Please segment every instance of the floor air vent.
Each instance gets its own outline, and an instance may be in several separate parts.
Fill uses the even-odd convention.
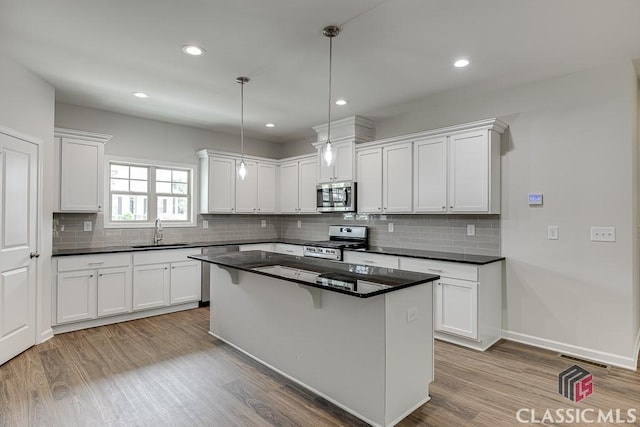
[[[563,354],[558,354],[558,357],[565,359],[570,360],[584,364],[585,364],[606,369],[610,369],[610,365],[605,364],[598,362],[593,361],[572,356]]]

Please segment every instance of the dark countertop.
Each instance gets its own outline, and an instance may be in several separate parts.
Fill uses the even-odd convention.
[[[430,274],[404,271],[393,269],[345,263],[314,258],[310,258],[260,251],[245,251],[243,252],[234,252],[222,255],[212,255],[208,256],[200,255],[189,256],[189,258],[219,265],[224,267],[237,269],[317,288],[362,298],[366,298],[438,280],[439,276]],[[317,278],[311,274],[299,276],[298,278],[286,276],[292,271],[287,269],[303,270],[319,274]]]
[[[219,246],[270,243],[279,243],[299,245],[303,245],[306,241],[297,239],[244,239],[240,240],[231,240],[225,241],[203,242],[179,243],[164,243],[160,245],[150,245],[145,247],[125,246],[112,246],[96,248],[87,248],[67,249],[53,250],[52,257],[63,256],[118,253],[121,252],[131,252],[155,250],[170,249],[180,249]]]
[[[365,250],[363,249],[351,250],[355,252],[362,252],[396,256],[400,256],[427,259],[471,264],[482,265],[505,260],[505,257],[467,254],[422,250],[398,248],[386,247],[370,247]]]

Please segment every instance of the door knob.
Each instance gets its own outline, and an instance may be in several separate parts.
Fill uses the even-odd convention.
[[[31,252],[30,254],[30,258],[37,258],[41,255],[37,252]]]

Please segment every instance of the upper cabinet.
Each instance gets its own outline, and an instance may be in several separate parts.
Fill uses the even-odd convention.
[[[247,169],[247,174],[244,180],[240,180],[237,174],[240,158],[235,155],[207,150],[200,150],[197,154],[199,158],[200,182],[200,213],[222,214],[243,213],[275,213],[277,209],[277,187],[278,167],[276,163],[267,159],[259,159],[245,156],[245,162]]]
[[[280,213],[293,213],[297,214],[306,213],[317,213],[316,208],[316,185],[318,169],[318,164],[316,156],[310,156],[294,159],[283,160],[280,167]]]
[[[102,212],[104,181],[104,144],[111,139],[110,135],[100,134],[59,128],[55,128],[54,139],[54,147],[56,159],[55,164],[56,190],[54,212]]]
[[[325,124],[313,127],[317,134],[317,142],[313,144],[317,148],[318,162],[318,183],[346,181],[354,180],[356,175],[355,170],[355,148],[357,143],[371,141],[374,136],[374,122],[358,116],[352,117],[332,122],[331,125],[331,138],[333,147],[335,151],[336,159],[333,165],[328,168],[323,162],[321,151],[327,141],[328,133],[328,126]]]

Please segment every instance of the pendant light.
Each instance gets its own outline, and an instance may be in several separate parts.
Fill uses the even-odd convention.
[[[244,180],[246,176],[247,172],[247,168],[244,159],[244,84],[248,83],[250,79],[247,77],[241,77],[236,77],[236,82],[241,85],[241,159],[238,170],[238,176],[240,180]]]
[[[323,30],[324,35],[329,38],[329,87],[328,110],[327,140],[321,151],[322,156],[322,160],[325,166],[330,167],[335,163],[336,154],[333,148],[331,140],[331,115],[332,93],[332,44],[333,38],[337,36],[340,32],[340,28],[336,26],[326,26]]]

